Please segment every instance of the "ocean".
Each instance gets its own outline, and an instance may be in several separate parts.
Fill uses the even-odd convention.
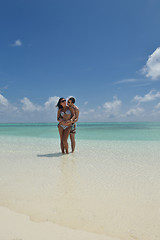
[[[84,140],[88,139],[93,140],[104,140],[113,141],[111,140],[120,141],[160,141],[160,122],[130,122],[124,123],[126,122],[119,123],[115,122],[115,123],[110,122],[104,123],[78,123],[78,130],[75,138]],[[19,123],[21,124],[15,123],[17,124],[0,124],[0,136],[19,136],[30,137],[51,138],[59,138],[57,127],[57,123]]]
[[[60,144],[57,123],[9,124],[0,124],[0,206],[6,207],[16,212],[29,216],[32,221],[39,222],[44,222],[48,221],[65,227],[108,236],[124,240],[160,240],[160,168],[160,122],[108,123],[78,123],[76,137],[76,151],[67,155],[62,155],[60,151]]]

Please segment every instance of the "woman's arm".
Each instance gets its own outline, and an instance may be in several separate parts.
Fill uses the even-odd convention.
[[[59,123],[63,121],[62,120],[61,115],[60,116],[61,111],[62,110],[58,109],[57,116],[57,120]]]

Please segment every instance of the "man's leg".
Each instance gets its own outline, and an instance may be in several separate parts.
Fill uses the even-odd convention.
[[[75,142],[75,133],[70,133],[70,137],[71,143],[72,152],[74,152],[76,143]]]

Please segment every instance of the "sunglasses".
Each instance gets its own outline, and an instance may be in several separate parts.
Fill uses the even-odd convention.
[[[68,101],[69,104],[72,102]]]
[[[62,100],[61,103],[66,102],[66,100]]]

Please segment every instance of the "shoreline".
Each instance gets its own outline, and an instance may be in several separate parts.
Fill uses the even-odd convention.
[[[46,235],[47,236],[47,240],[54,240],[52,239],[61,240],[115,240],[121,240],[119,239],[103,235],[79,230],[75,230],[70,228],[61,226],[57,224],[55,224],[51,222],[40,222],[42,223],[35,222],[30,220],[29,216],[27,216],[23,214],[15,212],[5,207],[1,206],[0,207],[0,222],[1,228],[0,235],[0,239],[7,240],[42,240],[46,239]]]
[[[159,209],[160,183],[159,175],[160,167],[159,159],[160,147],[160,141],[142,141],[137,143],[137,141],[98,141],[78,140],[75,154],[63,155],[59,152],[60,147],[58,139],[50,139],[23,137],[0,137],[1,143],[1,173],[0,186],[1,192],[0,205],[6,207],[0,209],[0,222],[2,230],[0,232],[0,240],[41,240],[45,239],[45,234],[49,233],[50,239],[63,240],[114,240],[106,236],[113,236],[122,240],[136,239],[147,240],[158,240],[160,235],[160,231],[157,224],[160,218],[158,210]]]

